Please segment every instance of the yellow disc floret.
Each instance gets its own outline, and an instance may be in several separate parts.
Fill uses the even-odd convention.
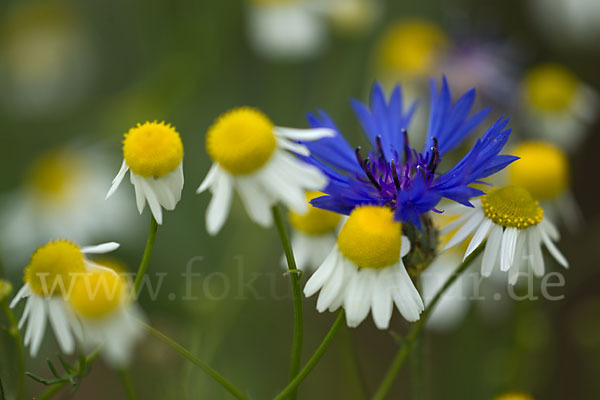
[[[169,124],[163,122],[159,123],[155,121],[142,124],[138,124],[126,133],[123,143],[123,151],[125,162],[132,172],[143,177],[153,177],[158,178],[166,175],[173,171],[181,164],[183,157],[183,145],[179,133]]]
[[[524,82],[524,87],[526,99],[533,107],[543,111],[563,111],[569,108],[576,94],[578,85],[578,79],[572,72],[560,65],[554,64],[545,64],[534,68],[526,75]]]
[[[3,280],[0,279],[0,302],[4,301],[11,295],[13,288],[11,283],[7,281]]]
[[[33,255],[29,264],[25,269],[24,276],[24,281],[29,284],[30,289],[36,294],[42,296],[66,296],[71,289],[72,281],[79,275],[85,272],[85,266],[84,257],[79,247],[70,241],[64,240],[58,240],[39,247]]]
[[[448,43],[446,36],[437,26],[430,22],[425,20],[409,20],[397,23],[389,27],[382,37],[379,53],[379,67],[385,71],[397,71],[412,75],[422,75],[427,74],[431,71],[440,55]]]
[[[514,185],[521,186],[528,190],[533,197],[539,200],[553,199],[565,193],[569,185],[570,177],[570,167],[568,158],[564,152],[558,147],[552,144],[540,141],[531,141],[522,143],[513,149],[510,153],[521,158],[509,166],[509,173],[510,183]]]
[[[76,280],[70,300],[71,304],[76,312],[85,317],[90,318],[100,318],[110,313],[116,309],[122,304],[124,284],[122,278],[116,272],[109,270],[102,270],[98,269],[88,273],[80,277]]]
[[[522,393],[508,393],[495,397],[494,400],[534,400],[532,396]]]
[[[538,224],[543,220],[543,210],[539,205],[538,201],[534,200],[529,192],[525,189],[519,186],[512,185],[496,189],[481,198],[482,205],[485,216],[490,219],[496,224],[505,227],[509,227],[521,229],[525,229]]]
[[[341,230],[337,240],[339,249],[342,254],[356,265],[363,268],[385,268],[398,262],[400,258],[402,230],[402,223],[394,221],[393,212],[390,208],[370,205],[355,207]]]
[[[248,107],[241,107],[227,112],[220,116],[208,130],[206,138],[206,148],[211,158],[227,171],[236,175],[249,174],[263,166],[270,158],[276,148],[276,138],[274,132],[274,125],[267,116],[258,110]]]
[[[53,150],[43,155],[33,163],[29,173],[29,183],[33,190],[42,198],[48,200],[54,200],[58,201],[67,199],[72,190],[78,185],[78,175],[82,168],[82,163],[78,156],[67,151]]]
[[[291,224],[296,230],[309,235],[320,235],[334,232],[339,223],[341,217],[337,213],[311,206],[306,214],[298,214],[292,211],[289,212],[289,220]],[[306,197],[308,202],[317,197],[323,196],[325,194],[318,192],[307,192]]]

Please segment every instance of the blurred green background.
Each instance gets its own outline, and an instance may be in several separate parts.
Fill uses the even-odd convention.
[[[19,1],[7,0],[0,2],[1,44],[0,89],[0,192],[9,193],[22,185],[34,160],[47,149],[73,142],[102,145],[111,157],[105,168],[115,175],[120,164],[120,143],[123,133],[139,121],[164,120],[175,124],[185,145],[185,185],[182,199],[174,212],[168,212],[159,233],[149,272],[167,272],[156,302],[142,296],[141,303],[150,322],[186,346],[256,399],[272,398],[286,383],[293,319],[289,282],[280,269],[281,247],[274,229],[266,230],[251,224],[237,199],[225,228],[217,237],[209,237],[204,228],[204,213],[210,196],[194,194],[211,163],[204,150],[204,133],[215,117],[234,106],[247,105],[259,107],[278,125],[305,127],[305,112],[323,107],[357,144],[359,131],[348,102],[352,96],[363,100],[376,74],[372,66],[378,38],[389,22],[404,17],[424,17],[436,23],[450,35],[456,31],[520,43],[522,68],[540,61],[557,61],[567,66],[592,87],[599,88],[598,64],[600,49],[596,43],[589,46],[555,46],[536,29],[526,2],[517,0],[479,2],[475,0],[437,1],[383,1],[381,14],[371,28],[351,35],[328,28],[328,46],[319,54],[304,60],[271,60],[261,57],[249,46],[245,3],[238,0],[212,1]],[[474,306],[457,329],[442,333],[429,332],[426,339],[426,386],[430,399],[489,399],[505,390],[522,390],[540,399],[600,399],[600,268],[600,222],[597,204],[597,150],[600,146],[595,122],[580,148],[572,154],[573,190],[585,217],[585,225],[575,234],[565,233],[560,246],[573,267],[565,273],[564,301],[508,301],[501,316],[489,318]],[[359,399],[362,385],[374,391],[398,346],[390,332],[378,331],[369,318],[357,329],[343,331],[299,391],[301,399]],[[229,399],[220,386],[151,337],[139,345],[133,368],[137,389],[143,399]],[[125,398],[116,374],[98,361],[73,399]],[[135,231],[116,254],[134,271],[143,252],[149,212],[139,217],[132,198],[127,204]],[[305,358],[313,352],[335,317],[315,312],[315,298],[305,299]],[[22,56],[18,51],[29,43],[19,36],[46,24],[64,40]],[[8,392],[13,378],[14,353],[9,336],[1,334],[0,375]],[[48,336],[40,358],[28,361],[28,371],[50,377],[43,358],[55,356],[54,340]],[[194,271],[203,275],[193,280],[192,292],[198,301],[180,300],[186,289],[182,275],[188,262],[198,255],[204,258],[194,264]],[[405,366],[390,398],[411,399],[410,366]],[[396,313],[392,322],[392,332],[407,332],[407,325]],[[20,282],[20,272],[4,266],[4,273],[17,286]],[[28,380],[29,394],[39,393],[44,387]],[[227,296],[221,275],[208,275],[220,271],[230,279]],[[44,70],[53,72],[50,84],[44,81]],[[254,278],[251,289],[238,289]],[[118,190],[133,193],[128,183]],[[110,241],[113,237],[98,237],[96,241]],[[110,180],[100,184],[108,191]],[[510,110],[494,109],[496,115]],[[361,371],[353,367],[356,357]]]

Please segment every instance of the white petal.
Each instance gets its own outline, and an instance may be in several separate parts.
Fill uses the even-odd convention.
[[[407,255],[410,252],[411,246],[410,240],[406,236],[402,235],[401,240],[401,257],[403,257]]]
[[[278,138],[277,141],[279,148],[287,150],[292,152],[306,157],[310,156],[310,152],[308,148],[304,145],[298,143],[283,139]]]
[[[146,198],[144,193],[144,189],[140,181],[141,178],[134,174],[130,172],[130,182],[134,185],[136,200],[136,204],[139,212],[141,215],[145,207],[146,202]]]
[[[272,217],[271,208],[273,203],[269,197],[260,186],[259,181],[255,178],[241,178],[236,180],[237,188],[243,203],[248,214],[252,220],[261,226],[268,227],[272,225]]]
[[[322,312],[330,308],[334,300],[338,298],[339,294],[344,291],[344,285],[348,278],[344,273],[345,269],[338,264],[334,268],[331,275],[324,285],[319,294],[316,307],[318,312]]]
[[[352,275],[345,295],[344,306],[346,313],[347,326],[352,327],[356,327],[365,319],[369,312],[371,299],[371,286],[374,279],[374,273],[368,269],[361,269]]]
[[[224,172],[219,174],[216,184],[212,187],[213,195],[206,211],[206,227],[209,234],[214,235],[221,229],[228,215],[230,209],[232,198],[232,194],[233,190],[231,177],[226,173]]]
[[[38,298],[32,308],[30,320],[28,327],[32,326],[31,340],[30,353],[32,357],[35,357],[38,353],[42,340],[44,336],[46,325],[46,309],[47,305],[44,299]]]
[[[326,138],[335,137],[337,133],[333,130],[328,128],[300,129],[295,128],[279,127],[275,127],[274,131],[277,136],[283,137],[294,140],[307,141],[312,141],[321,139]]]
[[[209,171],[199,187],[198,188],[196,192],[198,194],[203,192],[217,183],[219,174],[219,167],[216,163],[211,166],[210,170]]]
[[[541,235],[539,231],[539,226],[533,226],[527,230],[528,246],[528,252],[530,256],[530,264],[533,271],[536,276],[543,276],[545,267],[541,247]]]
[[[487,241],[483,256],[481,268],[481,272],[482,276],[486,277],[490,276],[494,267],[498,262],[499,252],[501,245],[503,233],[503,228],[498,225],[494,225],[492,228]]]
[[[500,255],[500,261],[501,271],[508,271],[514,260],[516,246],[519,234],[519,230],[516,228],[505,228],[502,238],[501,248]]]
[[[153,185],[149,182],[155,178],[146,178],[140,177],[139,181],[143,189],[145,197],[148,203],[154,218],[156,220],[157,224],[162,225],[162,209],[155,191]]]
[[[475,233],[466,251],[464,256],[463,261],[475,250],[476,250],[485,238],[489,231],[492,226],[492,221],[485,217],[483,221]]]
[[[462,225],[476,213],[480,210],[464,206],[462,207],[468,210],[462,215],[458,218],[440,228],[440,235],[444,235],[450,233],[455,230]]]
[[[553,241],[557,241],[560,240],[560,233],[559,231],[556,227],[548,218],[544,218],[540,224],[540,228],[545,231],[548,235]]]
[[[510,267],[508,276],[509,284],[514,285],[517,281],[521,270],[523,265],[524,265],[523,258],[524,249],[526,248],[527,236],[527,231],[523,231],[525,232],[520,232],[520,237],[516,244],[514,260]]]
[[[120,246],[120,244],[116,242],[109,242],[101,244],[92,246],[85,246],[81,248],[81,252],[87,254],[103,254],[111,252],[117,250]]]
[[[17,328],[20,330],[23,326],[25,322],[28,318],[30,314],[31,308],[33,302],[28,299],[25,304],[24,310],[22,315],[18,323]]]
[[[424,305],[420,295],[409,276],[404,266],[401,262],[398,267],[394,267],[393,282],[392,295],[398,309],[405,319],[410,322],[418,320],[424,308]]]
[[[19,290],[11,302],[9,306],[11,309],[15,307],[21,299],[28,296],[29,292],[29,286],[28,284],[24,284]]]
[[[124,159],[121,166],[121,167],[118,173],[114,179],[113,178],[112,184],[105,198],[106,199],[110,198],[116,191],[122,182],[129,168],[128,167]]]
[[[74,341],[69,328],[69,323],[64,308],[63,299],[51,299],[48,304],[49,312],[49,319],[59,345],[63,352],[69,354],[74,351]]]
[[[333,271],[336,267],[338,260],[338,249],[336,245],[322,263],[311,276],[307,282],[304,289],[304,293],[306,297],[310,297],[323,287],[323,286],[330,277]]]
[[[446,245],[443,250],[446,250],[454,246],[463,241],[478,227],[485,217],[482,211],[477,211],[479,212],[474,213],[471,218],[467,220],[465,224],[460,228],[452,238]]]
[[[392,315],[393,307],[393,303],[391,293],[391,284],[388,269],[384,269],[377,274],[372,295],[372,313],[374,322],[378,329],[387,329]]]
[[[546,247],[555,260],[565,268],[569,268],[569,264],[564,256],[553,243],[548,234],[544,229],[540,229],[539,231],[541,234],[542,239]]]

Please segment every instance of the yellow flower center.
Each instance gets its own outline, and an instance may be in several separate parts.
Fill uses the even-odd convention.
[[[540,200],[551,199],[555,198],[565,192],[569,185],[570,177],[570,167],[568,159],[565,153],[558,147],[551,144],[539,141],[531,141],[522,143],[511,151],[511,154],[521,157],[509,166],[509,176],[511,184],[523,187],[535,198]]]
[[[292,211],[289,212],[289,220],[291,224],[296,230],[309,235],[320,235],[334,232],[339,223],[341,216],[334,212],[311,206],[306,214],[298,214]],[[324,195],[323,193],[317,192],[309,192],[306,194],[307,202],[309,202],[313,199]]]
[[[505,227],[511,227],[521,229],[525,229],[538,224],[543,220],[543,210],[537,201],[533,199],[530,193],[525,189],[519,186],[510,185],[493,190],[489,194],[482,196],[481,201],[485,216],[490,219],[496,224]]]
[[[411,20],[397,23],[389,27],[382,37],[379,52],[379,63],[381,68],[386,71],[398,71],[413,75],[419,75],[428,74],[432,69],[441,52],[448,46],[448,41],[444,33],[435,25],[425,20]]]
[[[520,393],[508,393],[495,397],[494,400],[535,400],[530,396],[526,394]]]
[[[572,102],[576,94],[578,85],[578,79],[571,71],[559,65],[553,64],[544,64],[529,71],[525,78],[524,82],[525,96],[532,106],[542,111],[562,111],[568,109]]]
[[[71,304],[77,313],[85,317],[90,318],[100,318],[110,313],[119,307],[122,301],[124,284],[122,279],[115,271],[101,270],[95,270],[80,277],[76,280],[70,300]]]
[[[67,295],[72,285],[72,280],[85,271],[84,257],[78,246],[71,242],[66,240],[58,240],[39,247],[33,255],[29,264],[25,269],[24,276],[24,280],[35,294],[42,296],[54,296]]]
[[[222,167],[229,172],[236,175],[248,174],[257,170],[267,162],[276,148],[276,140],[274,132],[274,126],[267,116],[258,110],[247,107],[240,107],[232,110],[221,115],[209,129],[206,136],[206,146],[209,156]]]
[[[64,151],[50,151],[42,156],[34,162],[29,172],[29,184],[42,200],[55,201],[60,201],[68,198],[72,189],[76,187],[78,182],[77,177],[82,167],[82,162],[77,156]]]
[[[123,143],[123,152],[126,163],[134,174],[144,177],[153,177],[157,178],[165,176],[174,170],[181,164],[183,157],[183,145],[179,133],[169,124],[153,122],[146,122],[130,129],[125,135]]]
[[[362,268],[385,268],[398,262],[400,258],[402,230],[402,224],[393,220],[393,212],[390,208],[370,205],[355,207],[340,232],[337,241],[340,252],[353,263]]]

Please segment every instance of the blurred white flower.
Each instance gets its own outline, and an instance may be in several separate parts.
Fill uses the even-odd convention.
[[[46,114],[61,111],[75,105],[90,87],[94,74],[94,56],[89,38],[74,9],[70,8],[64,3],[37,1],[20,4],[5,14],[0,26],[0,83],[4,89],[0,92],[0,98],[5,107],[22,114]]]
[[[105,183],[110,181],[110,172],[105,168],[109,164],[100,150],[96,148],[81,148],[74,145],[47,151],[38,157],[30,168],[23,185],[2,197],[0,212],[0,254],[8,270],[15,270],[25,264],[32,250],[52,238],[62,238],[67,237],[81,244],[106,237],[113,237],[126,240],[136,232],[129,209],[127,196],[116,196],[108,202],[104,200]]]
[[[528,71],[522,82],[520,107],[526,127],[526,131],[529,135],[553,142],[567,151],[574,151],[582,141],[589,127],[596,117],[599,106],[598,95],[572,72],[563,66],[556,64],[548,63],[539,65]]]
[[[597,0],[530,0],[529,5],[530,13],[541,31],[547,37],[549,44],[559,44],[564,46],[575,45],[586,47],[592,47],[597,46],[598,40],[600,40],[600,2]]]

